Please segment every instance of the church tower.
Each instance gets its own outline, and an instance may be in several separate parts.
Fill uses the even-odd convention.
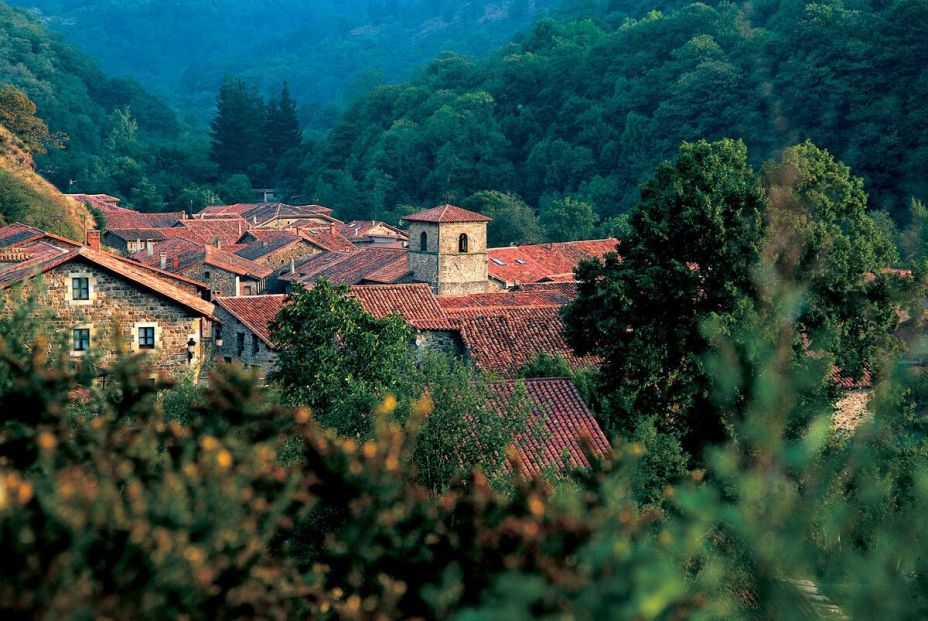
[[[487,242],[487,225],[492,219],[484,215],[447,204],[405,217],[409,226],[409,268],[416,281],[429,283],[437,295],[461,295],[486,292],[488,287]]]

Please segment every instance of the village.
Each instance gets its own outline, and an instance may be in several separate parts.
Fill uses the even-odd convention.
[[[53,326],[65,336],[72,357],[81,357],[94,350],[103,365],[115,357],[121,341],[133,352],[146,354],[155,373],[169,374],[184,370],[203,377],[216,363],[238,363],[263,377],[272,369],[277,353],[268,328],[296,285],[310,288],[319,279],[346,286],[367,312],[379,318],[396,313],[416,331],[412,346],[418,352],[436,350],[462,357],[495,378],[502,400],[511,392],[522,368],[542,354],[563,359],[575,368],[597,364],[596,358],[576,356],[564,339],[561,309],[575,298],[574,268],[583,260],[616,251],[619,240],[611,239],[487,248],[487,231],[491,218],[449,204],[407,216],[407,230],[376,221],[341,222],[324,206],[265,203],[210,206],[197,213],[143,213],[119,207],[117,198],[104,195],[71,195],[71,199],[101,212],[106,222],[105,230],[88,230],[83,244],[19,223],[0,228],[0,285],[9,300],[15,291],[39,289],[41,304],[53,312]],[[554,465],[577,467],[586,463],[580,443],[590,437],[598,455],[608,451],[610,444],[569,378],[542,378],[525,381],[526,390],[547,432],[538,437],[525,435],[520,448],[531,471],[540,472]]]

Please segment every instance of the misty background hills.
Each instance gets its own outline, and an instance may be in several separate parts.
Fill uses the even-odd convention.
[[[159,0],[22,0],[13,3],[30,9],[37,18],[74,45],[98,59],[103,70],[115,76],[133,78],[180,110],[181,116],[206,121],[214,108],[216,93],[225,73],[234,74],[253,82],[260,91],[268,92],[287,80],[296,99],[302,103],[302,115],[310,121],[319,105],[338,103],[353,84],[360,89],[379,82],[403,79],[409,71],[447,48],[463,54],[482,55],[503,44],[535,20],[548,15],[559,0],[187,0],[178,3]]]

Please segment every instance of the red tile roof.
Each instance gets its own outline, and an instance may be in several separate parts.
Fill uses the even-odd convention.
[[[170,238],[154,244],[153,253],[150,257],[145,249],[131,255],[132,259],[147,266],[156,267],[160,266],[160,254],[165,252],[167,261],[165,269],[172,273],[182,273],[200,264],[205,264],[241,276],[247,276],[257,279],[265,278],[273,272],[270,268],[226,251],[222,249],[197,243],[184,238]]]
[[[494,248],[488,249],[488,270],[490,277],[510,285],[517,283],[531,283],[546,279],[564,281],[568,277],[582,260],[601,257],[610,252],[616,251],[619,240],[611,239],[568,242]]]
[[[583,450],[584,438],[588,443],[593,455],[599,457],[604,456],[611,451],[609,442],[572,382],[563,378],[523,379],[526,395],[532,407],[531,418],[526,425],[526,430],[519,433],[515,441],[522,467],[529,475],[538,476],[550,470],[560,471],[591,466]],[[495,395],[492,405],[503,416],[518,384],[515,380],[490,385]]]
[[[553,307],[558,308],[572,302],[576,296],[576,287],[574,283],[554,283],[550,284],[536,284],[522,287],[518,290],[457,296],[442,296],[437,299],[439,304],[451,317],[504,314],[512,309]]]
[[[244,246],[235,252],[240,256],[252,260],[256,260],[280,249],[300,242],[301,238],[294,233],[285,230],[269,229],[253,229],[243,234],[236,244]]]
[[[203,244],[215,245],[217,241],[223,246],[233,246],[251,226],[243,217],[229,217],[221,218],[204,219],[198,218],[182,220],[165,232],[166,235],[181,237]]]
[[[475,212],[469,211],[453,205],[447,204],[407,216],[403,219],[408,222],[443,223],[468,223],[489,222],[493,219],[486,216]]]
[[[197,295],[173,285],[145,266],[110,253],[93,250],[85,246],[68,250],[58,249],[59,253],[48,252],[39,256],[32,260],[17,264],[11,264],[5,269],[0,269],[0,289],[6,288],[73,260],[85,261],[121,276],[157,294],[189,308],[206,317],[213,317],[214,306]]]
[[[173,226],[182,220],[185,214],[181,212],[151,213],[145,213],[119,208],[119,211],[104,212],[107,229],[148,228],[167,228]]]
[[[165,236],[162,229],[158,228],[131,228],[121,229],[107,228],[104,235],[112,235],[124,241],[149,240],[164,240]]]
[[[269,325],[276,317],[289,298],[287,295],[258,295],[254,296],[234,297],[218,297],[216,303],[238,320],[270,347],[274,347],[270,337]]]
[[[66,197],[78,203],[84,203],[103,212],[105,215],[109,213],[129,212],[133,211],[118,206],[119,198],[104,194],[97,194],[93,195],[87,194],[67,194]]]
[[[286,280],[296,280],[308,285],[323,277],[336,284],[389,284],[408,274],[408,252],[404,249],[374,247],[359,248],[351,253],[325,252],[309,258],[296,265],[296,273],[282,276]]]
[[[431,331],[449,331],[458,329],[456,324],[449,319],[440,306],[429,285],[422,283],[412,284],[374,285],[353,286],[350,294],[358,299],[366,311],[378,318],[383,318],[390,314],[397,314],[416,329]]]
[[[80,247],[82,244],[61,236],[41,230],[41,229],[17,222],[6,226],[0,227],[0,247],[18,247],[39,240],[43,240],[60,247],[75,248]]]
[[[310,218],[319,216],[328,217],[333,213],[332,209],[318,205],[300,205],[296,206],[279,203],[255,203],[251,204],[217,205],[209,206],[198,212],[197,217],[237,214],[243,217],[250,223],[256,225],[262,225],[279,218],[288,219]]]
[[[380,221],[375,221],[367,220],[365,221],[356,220],[337,225],[340,233],[345,237],[355,243],[361,243],[367,241],[372,241],[376,238],[400,240],[408,240],[408,234],[403,230]]]
[[[356,247],[336,229],[335,224],[326,226],[313,226],[300,228],[298,231],[301,238],[318,247],[325,251],[350,253],[355,251]]]
[[[460,321],[462,340],[475,363],[479,368],[508,377],[514,377],[522,367],[533,360],[540,354],[560,355],[574,368],[596,364],[598,360],[592,357],[578,357],[566,342],[560,309],[556,307],[512,308],[495,315],[486,315],[477,310],[452,313],[452,317]]]

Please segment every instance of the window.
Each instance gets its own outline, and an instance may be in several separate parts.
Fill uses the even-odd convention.
[[[211,274],[211,272],[209,271],[204,271],[204,280],[210,280]]]
[[[459,253],[468,253],[468,244],[469,242],[467,234],[461,234],[459,237]]]
[[[428,238],[427,234],[424,230],[420,236],[420,251],[423,252],[427,251],[428,245]]]
[[[237,335],[237,351],[238,351],[237,355],[241,358],[245,350],[245,333],[240,331]]]
[[[249,296],[253,294],[253,288],[251,284],[246,284],[242,285],[242,295],[247,296]]]
[[[73,352],[85,352],[89,350],[90,346],[90,328],[78,328],[73,330]]]
[[[252,334],[252,355],[258,355],[260,348],[260,343],[259,338],[256,334]]]
[[[144,326],[138,328],[138,349],[155,349],[155,326]]]
[[[71,279],[72,291],[72,300],[79,301],[86,301],[90,299],[90,285],[88,277],[75,277]]]

